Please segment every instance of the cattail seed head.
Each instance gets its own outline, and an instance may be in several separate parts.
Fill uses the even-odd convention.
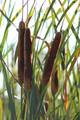
[[[54,41],[52,43],[51,49],[49,55],[49,56],[45,64],[44,68],[43,75],[41,83],[41,86],[40,86],[42,90],[42,86],[46,86],[48,84],[52,71],[52,70],[56,56],[56,55],[58,51],[59,45],[60,47],[61,39],[61,33],[59,32],[57,33],[56,34]]]
[[[32,49],[32,45],[31,38],[30,29],[28,28],[26,28],[24,36],[24,86],[25,90],[26,90],[30,91],[32,86],[32,65],[31,61]]]
[[[19,29],[18,33],[19,31],[18,36],[18,76],[19,82],[22,86],[22,84],[24,80],[24,36],[25,28],[25,24],[22,20],[19,24]]]

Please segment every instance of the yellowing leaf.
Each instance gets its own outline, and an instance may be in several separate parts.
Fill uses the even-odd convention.
[[[3,120],[3,102],[1,98],[0,99],[0,120]]]

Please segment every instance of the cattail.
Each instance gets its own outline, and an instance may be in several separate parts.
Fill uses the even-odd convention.
[[[57,33],[56,34],[54,41],[52,43],[51,49],[49,55],[49,56],[45,64],[44,68],[43,75],[41,83],[41,87],[40,85],[41,89],[48,84],[52,71],[52,70],[56,56],[58,49],[60,45],[61,39],[61,33],[59,32]],[[43,87],[42,88],[42,86],[43,86]]]
[[[19,29],[18,33],[19,31],[18,36],[18,76],[19,82],[22,86],[22,84],[24,80],[24,36],[25,28],[25,24],[22,20],[19,24]]]
[[[30,89],[31,91],[32,83],[32,66],[31,59],[32,49],[32,45],[31,38],[30,29],[28,28],[26,28],[24,36],[24,89],[29,91]]]
[[[51,90],[53,95],[55,95],[57,93],[58,89],[58,70],[56,70],[54,75],[52,76],[53,78],[51,80]]]

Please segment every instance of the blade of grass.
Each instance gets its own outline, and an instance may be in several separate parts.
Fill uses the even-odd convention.
[[[46,38],[52,26],[52,20],[50,24],[47,29],[47,30],[43,39],[47,39]]]
[[[53,5],[55,2],[55,0],[53,0],[49,7],[45,12],[42,18],[38,28],[38,32],[40,29],[40,28],[43,29],[43,27],[45,23],[45,22],[47,19],[52,7],[53,7]],[[46,13],[46,14],[45,15],[45,13]],[[42,25],[42,28],[41,27]]]
[[[9,23],[13,24],[13,26],[17,29],[15,25],[7,16],[4,12],[0,9],[1,14],[9,21]]]
[[[74,34],[75,37],[78,43],[79,45],[80,43],[79,37],[73,25],[71,26],[72,22],[71,20],[70,22],[70,19],[68,15],[67,16],[67,12],[65,16],[68,22],[70,28],[71,27],[71,29]],[[66,10],[64,9],[64,5],[63,7],[60,0],[59,1],[60,3],[63,11],[63,15],[62,15],[64,18],[64,14]],[[78,2],[74,0],[69,6],[71,5],[71,6],[75,3]],[[77,8],[78,10],[79,6],[80,2],[79,1]],[[74,18],[73,16],[72,19]],[[70,7],[70,8],[71,8],[72,7]]]
[[[76,61],[80,54],[80,47],[78,48],[77,49],[75,53],[70,66],[69,69],[66,74],[66,78],[65,81],[69,80],[69,77],[72,70]]]
[[[7,50],[4,54],[3,52],[3,58],[7,57],[7,56],[12,50],[14,45],[11,45]]]
[[[77,52],[80,48],[79,44],[75,49],[71,56],[70,57],[69,61],[67,62],[66,67],[67,68],[76,54]]]
[[[0,96],[0,120],[3,120],[3,110],[4,112],[3,106],[4,98],[3,100]]]
[[[16,29],[17,30],[17,28],[16,25],[13,23],[15,21],[15,19],[17,19],[18,16],[19,16],[19,14],[22,12],[22,8],[21,8],[15,14],[13,17],[11,16],[11,17],[10,16],[8,17],[6,14],[5,14],[3,9],[0,9],[1,14],[7,19],[8,22],[13,25]],[[23,8],[25,7],[28,1],[23,5]],[[12,20],[10,18],[12,17]],[[13,15],[10,13],[11,15]],[[12,10],[13,11],[13,10]],[[13,13],[13,12],[12,12]],[[9,17],[10,17],[10,18]]]
[[[4,0],[3,4],[2,5],[2,10],[3,12],[6,4],[6,0]],[[3,19],[3,15],[1,13],[0,20],[0,26],[1,24]]]
[[[38,33],[38,29],[40,16],[41,15],[42,7],[44,3],[43,3],[40,8],[38,14],[37,19],[35,24],[34,33],[35,39],[36,37],[36,36]]]
[[[35,120],[37,120],[38,119],[40,115],[40,111],[42,106],[43,101],[47,88],[46,86],[45,88],[41,94],[39,100],[39,101],[36,112],[35,116]]]
[[[76,2],[76,0],[72,1],[72,2],[66,9],[65,8],[62,15],[56,27],[57,28],[62,20],[65,16],[68,11]],[[62,8],[63,8],[61,1],[59,0],[60,3]]]
[[[11,115],[11,119],[13,120],[17,120],[16,113],[15,106],[12,93],[11,90],[10,83],[9,85],[7,73],[4,65],[3,64],[2,62],[3,70],[4,78],[7,90],[9,99],[9,104]]]

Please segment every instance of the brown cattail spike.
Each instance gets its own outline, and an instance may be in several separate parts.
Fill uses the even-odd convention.
[[[29,90],[31,90],[32,82],[32,66],[31,59],[32,49],[32,45],[31,38],[30,29],[28,28],[26,28],[24,36],[24,86],[25,90],[31,91]]]
[[[54,41],[52,43],[51,49],[49,55],[49,56],[45,64],[44,68],[43,75],[41,83],[41,86],[40,86],[42,90],[42,86],[46,86],[48,84],[52,71],[52,70],[56,56],[57,52],[61,42],[61,33],[59,32],[57,33],[56,34]]]
[[[51,90],[53,95],[55,95],[57,93],[58,89],[58,71],[56,70],[54,75],[53,76],[52,80],[51,81]]]
[[[18,76],[19,82],[22,86],[22,84],[24,80],[24,36],[25,28],[25,24],[22,20],[19,24],[19,29],[18,33],[19,31],[18,36]]]

